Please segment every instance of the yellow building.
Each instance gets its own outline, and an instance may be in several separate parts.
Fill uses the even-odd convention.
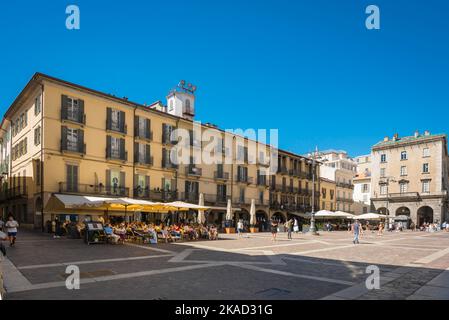
[[[271,176],[263,175],[275,155],[267,145],[243,137],[235,133],[224,131],[211,124],[198,124],[194,122],[195,98],[193,90],[173,90],[167,97],[167,106],[160,102],[147,106],[38,73],[30,81],[5,113],[0,132],[0,165],[2,169],[2,189],[0,203],[4,215],[11,213],[24,225],[43,227],[46,221],[54,218],[59,212],[47,212],[45,208],[50,198],[55,194],[89,195],[139,198],[157,201],[168,201],[181,200],[198,204],[199,193],[204,193],[205,205],[213,207],[208,216],[209,221],[220,223],[224,218],[227,200],[231,199],[237,217],[249,222],[250,201],[255,199],[258,221],[266,221],[275,215],[284,221],[289,214],[311,210],[312,167],[305,158],[279,149],[279,171]],[[189,163],[176,161],[172,151],[190,150]],[[225,142],[211,148],[204,140],[204,135],[211,133],[220,141]],[[223,163],[207,163],[202,160],[204,152],[221,159]],[[173,140],[173,131],[188,132],[187,139]],[[75,210],[65,218],[76,219],[79,213]],[[319,207],[319,191],[314,203]],[[319,190],[319,180],[314,187]],[[317,166],[314,173],[319,176]]]
[[[320,208],[324,210],[335,211],[337,206],[337,196],[336,198],[337,192],[337,186],[335,181],[328,179],[324,178],[320,178],[320,183],[321,193],[320,198],[321,206]]]

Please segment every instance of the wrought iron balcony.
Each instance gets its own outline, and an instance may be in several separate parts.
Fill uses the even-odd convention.
[[[216,171],[214,173],[214,178],[218,180],[229,180],[229,174],[228,172]]]
[[[94,185],[96,184],[75,184],[64,182],[59,182],[59,193],[75,194],[94,195],[103,195],[114,196],[129,197],[129,188],[118,186],[106,186],[102,184]]]
[[[189,165],[185,166],[185,174],[191,176],[202,176],[202,168],[199,168],[193,165]]]

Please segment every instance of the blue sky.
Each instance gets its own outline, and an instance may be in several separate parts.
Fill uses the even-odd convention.
[[[70,1],[24,1],[0,4],[0,108],[3,113],[33,74],[38,71],[142,103],[165,99],[167,92],[183,78],[197,85],[197,120],[219,124],[223,128],[279,128],[280,147],[302,154],[317,147],[321,149],[333,148],[346,150],[352,155],[368,153],[371,145],[388,135],[407,135],[427,129],[434,133],[448,132],[449,98],[449,1],[426,0],[364,1],[358,0],[246,1],[242,0],[212,1],[191,0],[187,1],[113,1],[76,0]],[[81,30],[70,31],[65,28],[65,7],[70,4],[79,5],[81,12]],[[379,5],[381,13],[381,30],[366,30],[365,25],[365,7],[370,4]]]

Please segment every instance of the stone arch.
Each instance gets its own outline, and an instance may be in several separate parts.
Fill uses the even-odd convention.
[[[245,220],[248,224],[250,220],[250,214],[248,210],[242,208],[241,210],[237,212],[236,217],[237,221],[241,219],[245,222]]]
[[[381,207],[377,209],[377,212],[378,214],[389,215],[389,210],[385,207]]]
[[[268,230],[269,219],[268,218],[268,213],[263,210],[260,209],[256,211],[256,217],[257,225],[259,229],[260,232],[263,232]]]
[[[434,210],[429,206],[423,206],[419,208],[417,214],[417,221],[419,226],[420,226],[424,223],[433,223],[434,218],[433,220]]]
[[[396,214],[394,215],[398,216],[402,215],[410,217],[411,216],[411,212],[409,208],[404,206],[401,207],[400,207],[396,210]]]
[[[285,217],[284,213],[278,211],[273,214],[271,218],[273,219],[273,218],[281,222],[282,223],[286,221],[286,217]]]

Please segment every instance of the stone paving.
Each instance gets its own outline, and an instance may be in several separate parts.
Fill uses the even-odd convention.
[[[285,233],[278,234],[278,240],[273,242],[269,233],[250,234],[240,239],[235,235],[220,235],[219,241],[201,241],[151,245],[128,244],[124,245],[87,245],[81,240],[53,239],[47,234],[21,230],[16,247],[8,248],[8,258],[2,262],[8,299],[247,299],[336,299],[449,299],[449,233],[395,232],[378,236],[374,233],[365,233],[359,245],[352,244],[351,234],[344,232],[325,232],[317,236],[294,234],[293,240],[288,240]],[[80,268],[81,290],[68,290],[65,285],[67,265],[76,265]],[[365,284],[368,275],[365,268],[370,265],[376,265],[380,271],[380,289],[368,290]]]

